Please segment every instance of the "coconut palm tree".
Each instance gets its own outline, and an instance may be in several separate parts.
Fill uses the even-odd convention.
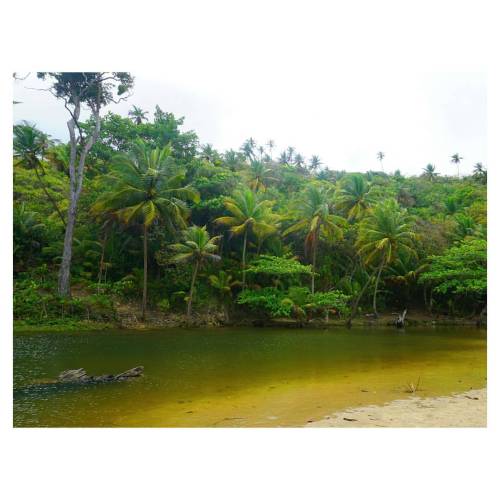
[[[251,137],[245,141],[240,149],[248,160],[253,161],[256,159],[254,150],[256,146],[256,141]]]
[[[361,174],[352,174],[343,178],[339,186],[337,207],[347,213],[347,220],[352,221],[359,220],[369,209],[373,201],[373,196],[371,196],[371,186]]]
[[[244,160],[244,158],[242,158],[242,154],[231,149],[231,150],[226,151],[224,154],[224,160],[227,165],[232,172],[236,171],[237,169]]]
[[[304,167],[305,162],[304,158],[301,154],[297,153],[294,158],[294,163],[296,167],[300,168]]]
[[[201,150],[201,154],[204,159],[210,162],[214,162],[216,159],[218,155],[216,150],[215,150],[211,144],[206,144],[202,146]]]
[[[382,171],[384,171],[383,162],[384,157],[385,159],[385,153],[381,151],[380,150],[377,154],[377,159],[379,160],[381,167]]]
[[[285,165],[289,163],[287,151],[283,151],[280,153],[279,160],[278,160],[280,164]]]
[[[218,275],[210,275],[209,278],[210,285],[216,290],[219,296],[219,300],[222,305],[226,322],[228,319],[228,302],[230,301],[232,293],[232,288],[242,284],[238,281],[233,280],[231,275],[220,269]]]
[[[362,220],[355,247],[367,266],[374,266],[376,270],[376,276],[373,300],[373,308],[375,316],[378,317],[376,303],[379,281],[383,269],[394,262],[400,255],[405,253],[416,254],[412,246],[417,234],[413,232],[411,222],[405,211],[400,209],[395,200],[390,199],[375,206],[371,212]]]
[[[259,191],[264,191],[269,183],[276,180],[272,175],[272,168],[267,167],[265,163],[258,161],[252,161],[249,169],[247,172],[247,176],[249,180],[249,185],[252,190],[256,192]]]
[[[461,160],[463,160],[463,156],[462,158],[458,153],[455,153],[455,154],[451,156],[451,163],[454,163],[457,167],[457,177],[460,178],[460,172],[459,168]]]
[[[143,236],[143,264],[144,272],[143,281],[142,318],[146,319],[148,263],[148,230],[155,221],[162,220],[170,232],[174,233],[177,228],[186,228],[185,222],[189,212],[186,201],[199,201],[199,196],[196,190],[184,183],[185,173],[174,161],[170,147],[158,148],[150,150],[143,141],[138,141],[133,146],[129,155],[120,154],[114,157],[111,172],[101,178],[102,184],[113,186],[112,190],[104,193],[94,204],[90,212],[96,215],[104,213],[111,214],[126,224],[136,223],[142,226]]]
[[[289,227],[283,232],[283,236],[299,232],[305,232],[306,236],[304,244],[306,255],[310,254],[312,262],[311,293],[315,293],[315,273],[317,252],[318,244],[321,238],[330,241],[342,238],[343,234],[342,227],[345,223],[345,219],[332,213],[332,202],[333,192],[332,188],[322,187],[324,186],[310,185],[302,195],[300,200],[299,207],[294,215],[296,222]]]
[[[49,148],[45,153],[45,157],[50,165],[54,167],[58,171],[63,172],[69,178],[70,147],[66,144],[56,144]]]
[[[295,152],[295,148],[291,146],[290,146],[286,148],[287,158],[287,163],[291,163],[294,157]]]
[[[36,126],[25,121],[20,124],[14,126],[13,130],[14,134],[13,143],[14,157],[17,164],[34,171],[41,187],[45,195],[64,225],[66,225],[65,218],[42,177],[45,173],[42,162],[50,143],[49,136],[40,131]]]
[[[269,153],[270,160],[272,161],[272,156],[273,150],[275,146],[275,141],[271,139],[267,141],[266,145],[268,149]]]
[[[309,169],[314,172],[315,171],[322,165],[322,163],[318,155],[313,155],[310,160],[309,165]]]
[[[256,238],[257,250],[257,255],[261,255],[260,254],[263,244],[279,231],[279,225],[282,219],[280,215],[275,213],[268,209],[265,218],[266,225],[254,228],[254,233]]]
[[[211,237],[205,227],[201,227],[194,225],[183,231],[183,242],[169,245],[169,248],[177,253],[169,260],[173,263],[178,263],[193,262],[193,270],[187,308],[187,313],[188,321],[190,321],[192,312],[192,305],[196,280],[200,267],[207,261],[218,261],[222,258],[216,254],[221,236]]]
[[[258,194],[248,189],[234,193],[233,197],[227,197],[224,202],[225,207],[232,215],[216,218],[215,223],[231,227],[230,230],[233,235],[243,235],[242,260],[242,280],[243,286],[245,286],[246,270],[246,254],[247,250],[248,236],[256,231],[272,230],[272,226],[267,222],[272,204],[270,201],[261,199]]]
[[[436,167],[435,166],[431,164],[427,164],[427,166],[423,169],[424,173],[424,176],[430,180],[432,182],[435,180],[438,174],[436,171]]]
[[[141,125],[143,121],[147,121],[149,119],[145,116],[150,113],[146,111],[145,111],[138,107],[134,105],[130,111],[129,110],[128,114],[134,122],[137,125]]]
[[[33,253],[39,253],[43,244],[45,226],[40,215],[27,209],[24,202],[13,206],[13,250],[14,260],[17,265],[25,266],[23,260],[29,262],[32,258]]]
[[[473,170],[473,177],[478,180],[484,183],[486,183],[487,177],[487,172],[482,163],[479,162],[474,165]]]

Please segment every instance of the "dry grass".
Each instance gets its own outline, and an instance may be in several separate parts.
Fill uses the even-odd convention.
[[[405,389],[404,392],[413,394],[420,390],[420,378],[419,376],[416,382],[417,383],[411,382],[410,382],[405,385]]]

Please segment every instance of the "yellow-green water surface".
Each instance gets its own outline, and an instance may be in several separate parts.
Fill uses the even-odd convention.
[[[14,426],[95,427],[261,427],[300,426],[343,408],[385,402],[409,396],[405,386],[420,379],[419,396],[443,395],[486,386],[486,331],[477,329],[453,327],[436,328],[407,328],[404,332],[391,328],[342,329],[246,329],[242,328],[151,331],[114,331],[79,333],[42,333],[16,334],[14,338]],[[85,368],[89,374],[118,373],[138,365],[145,366],[145,377],[125,382],[70,386],[45,383],[67,368]]]

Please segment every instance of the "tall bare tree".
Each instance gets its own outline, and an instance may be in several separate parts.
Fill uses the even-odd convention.
[[[69,177],[69,202],[65,233],[63,252],[58,281],[58,291],[61,296],[70,296],[71,265],[74,229],[77,216],[79,199],[82,190],[86,157],[99,136],[101,123],[101,109],[112,102],[117,102],[127,97],[133,85],[133,77],[128,73],[105,72],[99,73],[79,73],[75,72],[57,73],[37,73],[38,78],[48,81],[50,85],[46,90],[50,91],[55,97],[63,101],[65,107],[70,115],[67,125],[70,140]],[[88,108],[91,113],[92,128],[84,130],[79,122],[82,108]]]

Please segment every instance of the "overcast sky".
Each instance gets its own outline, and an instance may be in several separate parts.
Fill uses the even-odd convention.
[[[419,174],[427,163],[435,164],[439,173],[454,174],[456,170],[449,160],[451,155],[457,152],[464,158],[461,172],[468,173],[476,162],[486,163],[486,76],[481,73],[379,72],[337,71],[330,69],[312,75],[275,72],[266,74],[253,70],[241,77],[240,71],[231,77],[231,72],[220,73],[220,78],[199,78],[195,73],[178,75],[132,72],[136,78],[133,96],[127,102],[107,107],[112,111],[125,115],[133,104],[149,111],[152,118],[155,105],[185,118],[185,130],[192,129],[198,134],[201,143],[210,143],[219,150],[238,149],[246,138],[251,136],[261,143],[273,138],[277,144],[276,153],[290,145],[307,158],[316,153],[329,168],[362,171],[379,168],[376,155],[379,150],[385,152],[384,169],[389,172],[399,169],[405,174]],[[55,138],[66,141],[68,137],[66,128],[67,114],[63,104],[47,93],[26,88],[44,86],[33,74],[25,80],[15,83],[14,99],[22,103],[14,106],[14,121],[29,120]]]

